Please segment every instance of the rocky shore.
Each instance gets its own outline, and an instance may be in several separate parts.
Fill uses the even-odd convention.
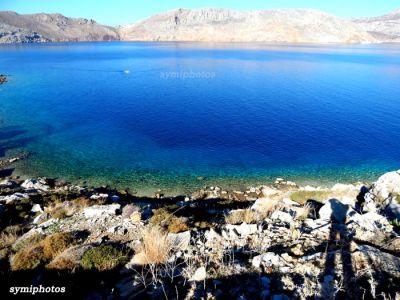
[[[64,296],[93,299],[334,299],[400,299],[400,204],[400,171],[384,174],[371,186],[338,184],[328,189],[308,186],[300,187],[279,177],[273,185],[252,187],[242,191],[230,191],[215,187],[206,187],[189,195],[165,198],[160,192],[152,198],[137,197],[126,191],[118,191],[106,187],[94,188],[82,187],[51,179],[42,178],[22,180],[14,177],[3,177],[0,181],[0,254],[2,295],[10,295],[10,287],[25,286],[65,287]]]
[[[6,83],[7,81],[7,76],[2,74],[0,74],[0,85]]]

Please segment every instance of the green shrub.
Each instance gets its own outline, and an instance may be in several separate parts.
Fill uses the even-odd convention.
[[[400,231],[400,221],[399,219],[395,219],[389,222],[393,227],[395,231]]]
[[[93,270],[104,271],[111,270],[121,265],[127,261],[127,252],[120,249],[112,245],[102,245],[90,249],[85,252],[82,258],[80,263],[83,269],[88,270]]]

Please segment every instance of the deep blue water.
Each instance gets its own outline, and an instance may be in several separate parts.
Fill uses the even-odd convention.
[[[181,191],[209,184],[237,186],[256,183],[266,183],[279,176],[303,182],[328,183],[334,181],[351,182],[359,180],[373,180],[383,172],[400,168],[400,46],[269,46],[265,45],[158,43],[79,43],[73,44],[17,45],[0,46],[0,72],[11,75],[9,83],[0,87],[0,148],[3,155],[27,149],[32,155],[15,169],[16,174],[57,177],[79,182],[84,179],[93,184],[110,184],[142,191],[159,189]]]

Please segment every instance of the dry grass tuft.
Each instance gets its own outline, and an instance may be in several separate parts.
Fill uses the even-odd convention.
[[[57,258],[51,262],[47,265],[46,266],[47,269],[54,270],[69,270],[73,271],[77,266],[77,264],[75,260],[71,257],[63,256],[59,258]]]
[[[303,205],[308,200],[317,200],[322,201],[327,199],[333,195],[330,191],[297,191],[293,193],[290,195],[291,200]]]
[[[13,245],[16,241],[18,237],[18,232],[13,230],[6,232],[2,232],[0,235],[0,249],[1,249],[7,248]]]
[[[268,217],[274,212],[282,208],[283,206],[281,200],[276,200],[270,199],[264,198],[266,199],[259,199],[255,204],[255,208],[253,205],[253,209],[259,214],[261,219],[264,219]]]
[[[97,204],[104,204],[106,200],[94,200],[88,199],[84,197],[81,197],[74,200],[61,202],[55,201],[57,202],[52,203],[49,207],[45,208],[45,212],[49,213],[53,218],[58,219],[64,219],[73,215],[81,211],[86,207]]]
[[[304,221],[310,215],[312,208],[309,204],[306,204],[301,207],[295,208],[296,212],[296,216],[295,219],[300,221]]]
[[[138,251],[133,260],[135,264],[139,265],[154,264],[161,264],[165,263],[168,259],[171,253],[174,248],[172,241],[168,237],[168,233],[159,226],[152,225],[144,228],[142,232],[142,243]]]
[[[15,252],[17,252],[37,244],[43,240],[45,236],[39,233],[33,233],[26,237],[23,236],[15,242],[12,246],[12,250]]]
[[[225,215],[225,223],[235,225],[243,223],[251,224],[256,223],[262,220],[263,220],[262,215],[255,211],[250,209],[238,209],[240,210],[235,210],[230,212],[226,217]]]

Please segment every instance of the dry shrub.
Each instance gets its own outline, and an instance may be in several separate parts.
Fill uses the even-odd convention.
[[[164,208],[160,208],[158,209],[153,209],[152,214],[153,212],[153,214],[150,220],[150,223],[155,226],[165,226],[169,225],[167,224],[173,216],[173,214],[171,214]]]
[[[182,217],[178,217],[168,211],[168,210],[164,208],[161,208],[153,210],[153,215],[150,220],[150,223],[154,226],[160,226],[166,229],[170,232],[173,233],[177,233],[185,231],[190,230],[189,226],[187,224],[187,218]]]
[[[59,220],[67,218],[69,216],[64,208],[60,207],[55,209],[50,212],[51,217],[55,219],[59,219]]]
[[[0,233],[0,249],[8,248],[9,247],[13,245],[16,241],[18,237],[18,232],[13,230],[9,231]]]
[[[186,222],[187,222],[187,219],[182,217],[173,217],[168,225],[168,231],[172,233],[178,233],[190,230],[190,229]]]
[[[67,210],[64,203],[60,203],[59,202],[51,204],[48,208],[47,206],[44,211],[47,213],[49,213],[52,218],[57,219],[64,219],[72,215],[73,213],[74,212],[69,209]]]
[[[45,210],[45,212],[49,213],[53,218],[58,219],[64,219],[73,215],[76,213],[81,211],[86,207],[97,204],[102,204],[106,201],[104,200],[93,200],[82,197],[81,197],[74,200],[61,202],[57,202],[53,203],[48,207]]]
[[[306,219],[309,215],[311,212],[312,208],[310,204],[306,204],[301,207],[295,208],[294,208],[296,212],[296,216],[295,219],[298,220],[302,221]]]
[[[322,201],[327,199],[332,196],[332,192],[328,191],[295,191],[297,192],[293,192],[290,196],[291,200],[292,200],[300,204],[305,204],[307,200],[317,200]]]
[[[83,197],[81,197],[71,201],[76,207],[82,209],[91,205],[91,200],[87,198]]]
[[[73,234],[69,232],[63,232],[61,233],[57,233],[46,237],[41,243],[42,244],[45,257],[49,259],[53,259],[55,257],[60,253],[72,245],[75,244],[76,240]]]
[[[47,265],[46,266],[47,269],[54,270],[73,270],[76,268],[77,264],[74,260],[68,257],[64,257],[64,256],[54,260]]]
[[[134,264],[140,265],[153,264],[161,264],[165,263],[168,259],[174,247],[173,243],[166,232],[160,226],[156,226],[152,225],[152,226],[145,227],[142,231],[142,242],[138,251],[133,260]]]
[[[86,251],[92,247],[89,245],[78,245],[67,249],[58,255],[47,265],[46,266],[47,269],[60,270],[64,270],[73,271],[79,266],[80,262],[81,259]]]
[[[199,229],[206,229],[213,228],[213,224],[209,222],[205,221],[198,221],[193,225]]]
[[[282,202],[279,200],[275,200],[264,198],[266,199],[260,199],[255,203],[255,207],[253,207],[253,211],[254,209],[259,215],[259,219],[264,219],[270,216],[274,212],[282,208],[283,206]]]
[[[12,246],[12,250],[16,252],[20,251],[24,249],[32,246],[37,244],[43,240],[45,236],[39,233],[35,232],[36,233],[33,233],[28,236],[23,236],[16,241]]]
[[[42,246],[37,244],[33,246],[27,247],[19,251],[12,257],[11,262],[11,268],[13,271],[24,270],[30,270],[35,269],[46,262],[46,259],[43,250]]]
[[[238,209],[240,210],[235,210],[230,212],[226,217],[225,215],[225,223],[235,225],[244,223],[251,224],[256,223],[259,221],[263,219],[261,215],[255,211],[250,209]]]

